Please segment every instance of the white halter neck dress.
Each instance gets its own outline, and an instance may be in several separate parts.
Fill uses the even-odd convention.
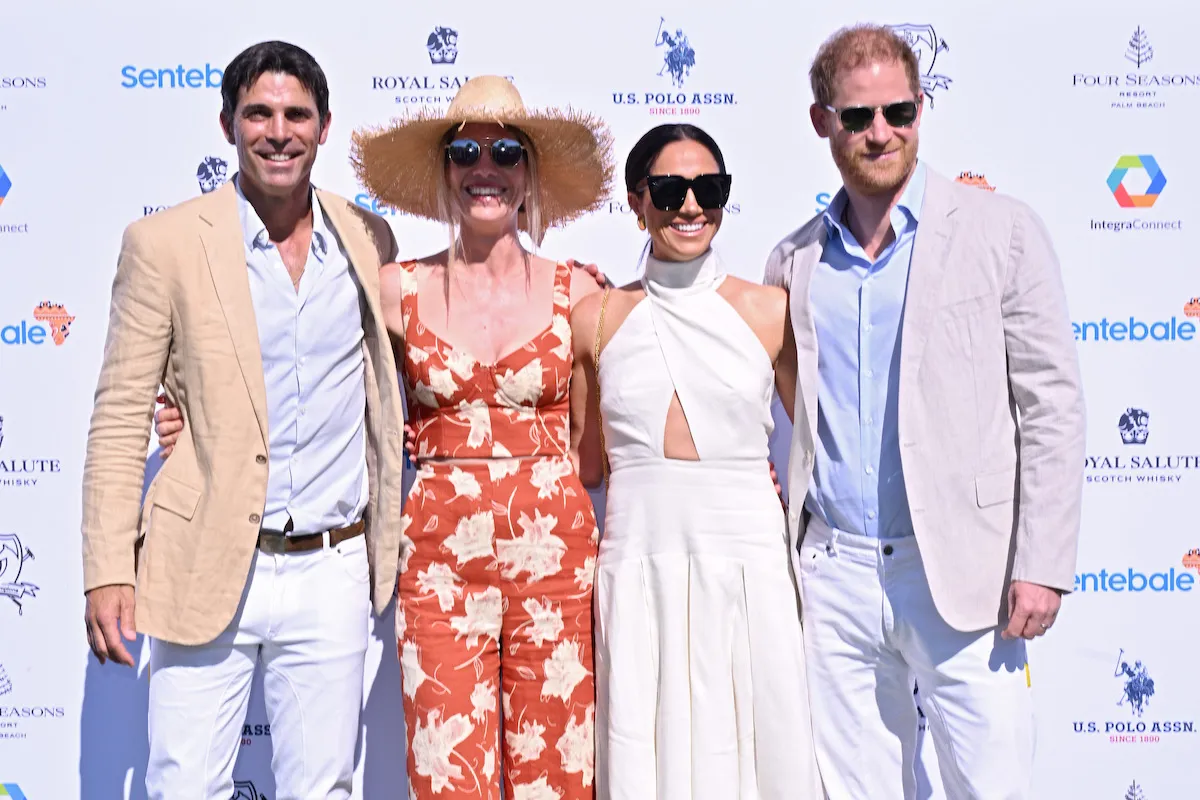
[[[648,257],[643,285],[647,294],[614,333],[599,359],[600,406],[611,470],[604,534],[599,547],[594,591],[597,698],[597,796],[603,800],[808,800],[823,797],[813,751],[798,595],[789,549],[785,516],[769,475],[768,438],[772,430],[773,365],[755,333],[717,290],[726,276],[713,251],[694,261],[674,264]],[[672,396],[677,393],[700,460],[665,458],[662,437]]]

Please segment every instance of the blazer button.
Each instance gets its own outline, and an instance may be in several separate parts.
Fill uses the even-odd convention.
[[[267,464],[267,458],[263,455],[256,455],[256,463],[260,464]]]
[[[260,515],[255,513],[249,516],[249,522],[256,524],[260,522]]]

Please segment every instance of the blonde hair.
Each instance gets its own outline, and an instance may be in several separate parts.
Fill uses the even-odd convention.
[[[526,152],[526,195],[518,219],[518,228],[524,228],[532,240],[535,253],[540,246],[547,231],[543,221],[539,185],[539,174],[536,151],[531,139],[521,130],[512,126],[504,126],[521,142]],[[443,169],[436,187],[436,199],[439,216],[446,221],[448,233],[447,282],[449,269],[455,260],[462,257],[461,228],[461,212],[453,202],[446,169]],[[461,126],[455,126],[447,132],[442,143],[443,149],[453,138]],[[520,214],[524,214],[525,226],[521,225]]]
[[[903,66],[910,87],[919,102],[922,96],[918,58],[906,41],[890,28],[881,25],[861,24],[840,29],[822,44],[810,68],[809,75],[815,103],[821,106],[832,106],[835,82],[844,73],[872,63],[898,63]]]

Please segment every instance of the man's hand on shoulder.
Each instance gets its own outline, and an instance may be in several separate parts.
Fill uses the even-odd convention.
[[[97,587],[86,593],[85,621],[89,646],[102,665],[110,659],[119,664],[135,668],[135,662],[122,640],[134,641],[137,636],[134,620],[135,600],[134,586],[121,584]]]
[[[584,264],[573,258],[567,259],[565,263],[573,269],[577,269],[582,270],[591,276],[601,288],[606,287],[611,285],[606,276],[595,263]]]

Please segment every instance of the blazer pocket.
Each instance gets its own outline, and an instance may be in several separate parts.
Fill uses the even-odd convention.
[[[1015,493],[1015,486],[1016,476],[1011,468],[1000,471],[982,474],[975,476],[975,484],[978,506],[982,508],[1013,500]]]
[[[156,482],[156,491],[151,505],[169,511],[189,521],[193,518],[201,495],[201,491],[165,476],[160,476]]]

